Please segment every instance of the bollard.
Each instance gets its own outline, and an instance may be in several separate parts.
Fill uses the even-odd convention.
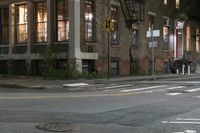
[[[179,74],[179,69],[177,67],[176,72],[178,76]]]
[[[188,65],[188,75],[190,75],[191,74],[190,65]]]
[[[183,63],[182,68],[182,75],[185,75],[185,71],[184,68],[185,70],[185,65]]]

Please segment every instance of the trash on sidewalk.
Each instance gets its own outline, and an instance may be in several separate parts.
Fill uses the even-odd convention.
[[[63,84],[63,87],[74,87],[85,86],[89,86],[89,84],[85,83],[75,83],[71,84]]]

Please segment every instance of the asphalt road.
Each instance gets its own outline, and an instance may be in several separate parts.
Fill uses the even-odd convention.
[[[40,133],[66,131],[72,133],[200,133],[200,78],[178,79],[170,79],[151,81],[126,82],[110,84],[103,84],[87,86],[83,88],[93,88],[94,91],[69,91],[63,90],[58,92],[54,91],[50,91],[18,89],[12,89],[0,88],[0,133]],[[76,88],[72,88],[72,90],[76,90]]]

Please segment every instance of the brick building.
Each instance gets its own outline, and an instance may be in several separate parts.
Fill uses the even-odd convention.
[[[130,73],[137,74],[137,73],[146,74],[150,73],[152,65],[152,50],[148,46],[149,40],[146,36],[146,31],[153,29],[160,30],[160,37],[154,38],[158,42],[155,51],[155,67],[157,73],[169,72],[170,62],[184,57],[186,52],[193,56],[192,70],[195,71],[197,69],[199,57],[199,25],[195,19],[189,19],[184,13],[187,4],[187,0],[143,0],[144,7],[143,14],[143,22],[134,24],[132,28],[127,28],[126,19],[124,15],[123,5],[121,5],[122,0],[0,0],[0,73],[10,73],[13,71],[20,74],[25,74],[28,72],[34,74],[41,74],[45,69],[44,59],[49,49],[57,54],[52,56],[56,62],[55,69],[64,69],[69,64],[76,64],[79,71],[90,72],[96,71],[102,74],[107,74],[108,59],[108,35],[103,27],[103,23],[106,17],[110,15],[113,25],[110,35],[110,70],[112,75],[129,75]]]

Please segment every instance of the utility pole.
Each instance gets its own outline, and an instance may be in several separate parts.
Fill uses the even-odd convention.
[[[151,29],[151,35],[152,49],[152,77],[154,80],[155,76],[155,57],[154,44],[153,30],[154,25],[153,27],[153,23]]]

